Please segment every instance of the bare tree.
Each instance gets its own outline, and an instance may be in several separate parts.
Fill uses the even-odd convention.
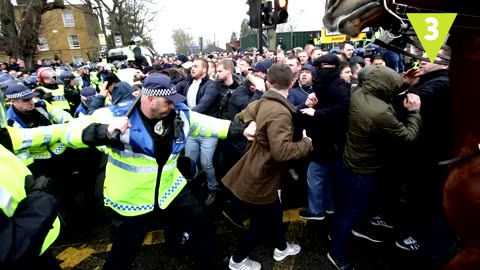
[[[106,34],[106,29],[110,30],[112,35],[121,35],[122,37],[123,44],[128,44],[133,36],[138,36],[142,37],[144,46],[148,47],[152,47],[152,41],[149,35],[152,30],[150,26],[156,16],[152,8],[156,3],[152,0],[81,0],[86,4],[91,6],[95,11],[100,20],[103,32],[107,38],[107,40],[109,47],[113,47],[113,37]],[[104,16],[104,15],[109,18],[105,22]]]
[[[37,49],[38,42],[42,21],[42,14],[50,10],[64,8],[63,1],[54,1],[47,4],[47,0],[31,0],[27,2],[26,6],[17,8],[22,8],[19,18],[16,20],[14,7],[11,0],[0,0],[0,51],[4,52],[8,55],[20,58],[25,61],[25,63],[29,68],[33,63],[33,59]]]
[[[174,29],[172,33],[172,37],[177,55],[180,54],[188,54],[189,52],[189,47],[187,47],[193,43],[193,37],[188,32],[183,29]]]

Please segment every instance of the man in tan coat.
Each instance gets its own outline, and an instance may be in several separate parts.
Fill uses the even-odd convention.
[[[305,137],[297,142],[293,141],[294,130],[292,116],[296,112],[295,108],[287,99],[288,93],[293,84],[293,77],[290,67],[284,64],[273,64],[267,73],[267,86],[268,90],[261,99],[251,104],[236,117],[247,124],[255,120],[257,127],[255,137],[244,156],[240,160],[226,175],[222,180],[224,184],[234,195],[233,202],[241,205],[243,209],[247,211],[250,218],[250,226],[241,240],[229,262],[229,269],[256,270],[261,269],[261,264],[246,257],[262,241],[264,236],[269,232],[273,233],[275,244],[273,259],[280,261],[290,255],[297,255],[300,251],[300,246],[286,242],[282,221],[283,213],[281,204],[279,200],[277,191],[284,172],[289,162],[307,157],[312,149],[311,138]]]

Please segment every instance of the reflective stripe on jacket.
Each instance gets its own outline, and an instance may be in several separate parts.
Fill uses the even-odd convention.
[[[20,202],[27,197],[25,190],[25,177],[32,174],[25,165],[21,162],[9,151],[0,144],[0,172],[2,173],[2,177],[0,177],[0,208],[7,217],[10,218],[14,217],[17,208]],[[57,216],[44,241],[39,255],[43,254],[48,247],[55,241],[59,234],[60,230],[60,224],[59,219]]]
[[[131,126],[120,138],[121,144],[101,148],[109,156],[106,171],[104,187],[104,203],[120,214],[126,216],[135,216],[147,213],[154,209],[154,204],[158,204],[161,209],[165,209],[181,191],[186,184],[186,180],[177,168],[177,159],[184,147],[188,136],[214,137],[225,138],[228,133],[230,121],[218,119],[190,111],[183,103],[175,104],[174,109],[178,112],[184,123],[180,140],[173,140],[172,151],[168,159],[161,171],[161,175],[158,198],[154,199],[157,174],[159,169],[155,158],[153,142],[140,117],[138,109],[129,117]],[[116,116],[124,116],[132,102],[127,102],[120,104],[100,109],[90,116],[86,116],[73,120],[65,130],[61,137],[62,141],[69,146],[76,148],[88,147],[82,142],[82,131],[92,123],[108,123]]]

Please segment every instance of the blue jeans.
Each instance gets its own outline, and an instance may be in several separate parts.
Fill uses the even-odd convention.
[[[375,193],[379,179],[379,175],[358,175],[353,173],[346,167],[344,171],[344,176],[337,179],[338,183],[339,195],[337,207],[332,225],[331,232],[332,242],[330,248],[330,254],[337,259],[346,259],[346,246],[352,235],[352,229],[356,228],[367,213],[371,202]]]
[[[193,137],[189,136],[186,143],[185,148],[185,155],[191,158],[196,164],[200,163],[202,168],[205,172],[207,179],[207,183],[209,191],[213,191],[217,190],[218,184],[216,180],[215,171],[213,165],[213,158],[218,141],[218,138],[213,138]]]
[[[325,216],[325,210],[334,211],[333,198],[333,175],[335,173],[334,163],[332,159],[332,162],[324,162],[320,163],[315,161],[311,161],[308,168],[307,172],[308,194],[308,202],[309,206],[308,211],[314,215]]]
[[[385,51],[383,54],[385,61],[386,66],[391,68],[397,72],[404,72],[404,67],[402,57],[400,54],[390,51],[386,50]]]

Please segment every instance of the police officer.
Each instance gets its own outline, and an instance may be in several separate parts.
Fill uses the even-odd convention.
[[[87,115],[88,113],[88,109],[90,105],[94,99],[96,95],[96,90],[92,87],[86,87],[81,90],[80,95],[81,102],[76,109],[74,116],[76,118],[83,115]]]
[[[7,124],[12,127],[23,128],[46,127],[55,124],[62,124],[71,120],[73,117],[61,109],[54,107],[47,102],[35,98],[39,96],[39,92],[33,92],[28,88],[22,84],[12,84],[7,86],[5,96],[13,103],[6,112]],[[53,142],[50,146],[46,141],[44,146],[30,149],[28,153],[22,153],[17,156],[22,160],[25,160],[28,164],[32,163],[32,158],[38,161],[43,160],[49,160],[53,156],[61,154],[66,150],[66,146],[58,142]],[[38,163],[35,169],[32,167],[29,168],[34,171],[34,175],[46,174],[46,170],[56,170],[48,166],[42,166]],[[60,136],[56,134],[49,134],[41,139],[47,140],[53,136]],[[52,129],[57,134],[60,130]],[[42,172],[37,172],[35,171],[42,168]]]
[[[57,74],[52,68],[46,67],[42,67],[37,70],[36,75],[38,79],[39,86],[37,87],[35,91],[39,92],[42,98],[50,102],[53,106],[61,109],[66,111],[70,111],[70,106],[67,100],[64,95],[64,89],[63,85],[58,85],[56,79]]]
[[[179,156],[184,148],[188,136],[196,136],[225,138],[229,134],[234,134],[235,128],[228,120],[220,120],[191,111],[184,105],[185,97],[177,93],[169,77],[162,74],[152,74],[145,79],[138,105],[131,101],[100,109],[91,115],[75,119],[70,124],[62,135],[62,141],[68,145],[77,148],[92,146],[106,146],[104,152],[109,155],[104,186],[104,202],[113,211],[111,232],[112,248],[103,269],[130,269],[135,259],[135,253],[140,247],[151,219],[160,209],[165,211],[169,219],[167,223],[177,220],[182,220],[189,234],[203,269],[213,269],[215,253],[213,230],[209,229],[209,224],[202,205],[192,194],[185,178],[186,172],[191,170],[180,168]],[[131,106],[135,106],[129,120],[125,115]],[[114,136],[117,129],[122,136]]]
[[[47,132],[43,135],[37,135],[36,140],[45,140],[45,144],[38,147],[34,147],[22,151],[16,152],[17,157],[21,159],[27,164],[34,177],[38,177],[42,175],[53,179],[59,181],[61,189],[62,210],[64,214],[71,213],[74,218],[75,213],[69,210],[74,208],[73,191],[73,184],[71,176],[74,169],[71,165],[75,157],[75,149],[69,149],[62,143],[58,141],[49,141],[51,137],[58,137],[61,130],[52,128],[52,124],[61,124],[66,123],[73,118],[69,113],[59,108],[54,107],[45,101],[38,99],[38,92],[33,92],[23,85],[9,85],[6,90],[6,97],[13,102],[7,111],[7,122],[9,126],[19,128],[27,129],[37,127],[41,127],[52,132],[52,133]]]
[[[58,208],[54,183],[50,179],[43,177],[34,179],[28,169],[13,153],[15,142],[12,142],[6,119],[5,114],[3,96],[0,92],[0,171],[2,175],[0,181],[0,269],[36,269],[57,270],[61,269],[53,256],[48,250],[49,246],[56,240],[60,231],[60,223],[57,216]],[[26,129],[10,128],[9,129],[15,132],[15,136],[23,135],[22,139],[26,142],[31,142],[30,134]]]
[[[76,109],[80,104],[80,92],[77,87],[76,84],[76,77],[74,73],[70,71],[63,71],[60,75],[60,80],[63,84],[64,90],[64,95],[69,104],[70,108],[69,111],[72,117]]]

